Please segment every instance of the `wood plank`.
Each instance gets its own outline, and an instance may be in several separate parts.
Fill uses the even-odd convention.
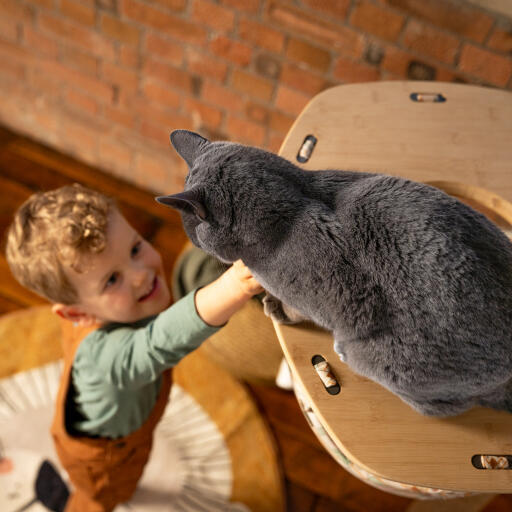
[[[257,401],[265,412],[271,419],[271,423],[272,427],[279,430],[289,436],[320,450],[324,450],[317,438],[310,428],[302,412],[295,396],[293,392],[284,390],[276,387],[264,386],[259,386],[250,384],[250,388]]]
[[[389,174],[431,184],[449,193],[481,205],[488,215],[493,211],[493,217],[512,224],[512,180],[510,176],[512,117],[512,94],[507,91],[449,83],[419,82],[379,82],[338,86],[322,92],[313,99],[297,119],[280,150],[280,155],[294,162],[306,135],[313,134],[318,141],[308,161],[300,166],[308,170],[340,168]],[[512,471],[476,471],[470,460],[475,453],[504,454],[509,453],[512,416],[506,412],[477,407],[456,417],[440,418],[422,416],[385,388],[354,373],[334,352],[331,334],[308,328],[275,325],[287,360],[319,419],[339,449],[353,462],[371,474],[406,484],[457,491],[508,492],[512,489]],[[329,395],[312,369],[311,357],[319,352],[323,355],[341,382],[342,390],[337,396]],[[415,102],[410,97],[415,92],[441,93],[446,102]]]
[[[25,306],[24,305],[19,303],[19,302],[12,300],[9,299],[1,295],[0,296],[0,315],[17,310],[21,309]]]
[[[131,205],[136,206],[158,217],[163,206],[154,201],[155,194],[135,187],[131,184],[71,158],[39,145],[27,139],[18,139],[8,144],[9,151],[25,158],[37,164],[50,169],[54,172],[93,188],[126,202]],[[147,200],[152,197],[152,201]]]
[[[286,508],[287,512],[312,512],[317,498],[316,494],[313,492],[292,482],[287,481],[285,486],[287,499],[287,506]]]

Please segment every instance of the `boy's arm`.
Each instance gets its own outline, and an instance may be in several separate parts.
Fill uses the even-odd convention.
[[[85,364],[85,379],[92,363],[99,374],[107,378],[111,385],[120,388],[138,388],[154,380],[164,370],[175,365],[227,322],[232,314],[242,307],[253,295],[260,292],[261,288],[252,277],[249,271],[241,262],[237,262],[215,281],[195,292],[190,293],[161,313],[144,327],[138,328],[123,326],[110,333],[103,333],[98,337],[83,340],[74,363],[75,377],[79,378],[82,359]]]
[[[223,326],[235,312],[242,308],[247,301],[256,294],[262,292],[263,288],[259,284],[252,276],[248,268],[243,264],[241,260],[238,260],[225,272],[216,280],[204,287],[198,290],[195,296],[195,304],[197,312],[204,322],[212,326]]]

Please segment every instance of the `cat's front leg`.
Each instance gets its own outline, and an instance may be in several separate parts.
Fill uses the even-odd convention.
[[[264,313],[273,320],[280,324],[295,324],[307,320],[306,318],[293,308],[285,304],[277,298],[267,292],[263,300]]]

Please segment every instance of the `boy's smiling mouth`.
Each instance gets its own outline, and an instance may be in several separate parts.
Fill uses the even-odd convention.
[[[156,291],[158,287],[158,279],[156,275],[151,283],[151,287],[147,293],[146,293],[137,300],[140,302],[142,302],[148,299],[153,296]]]

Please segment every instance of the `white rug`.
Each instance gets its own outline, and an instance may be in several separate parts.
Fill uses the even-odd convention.
[[[222,435],[215,424],[193,398],[174,382],[166,411],[155,432],[154,444],[151,456],[135,494],[131,501],[116,508],[116,512],[248,511],[246,505],[229,503],[232,485],[232,471],[229,451]],[[34,484],[40,467],[44,460],[49,461],[69,486],[69,481],[56,456],[49,432],[62,364],[60,361],[0,380],[0,457],[4,457],[0,465],[0,512],[17,512],[22,509],[31,512],[48,511],[46,507],[38,501],[31,503],[35,496]]]

